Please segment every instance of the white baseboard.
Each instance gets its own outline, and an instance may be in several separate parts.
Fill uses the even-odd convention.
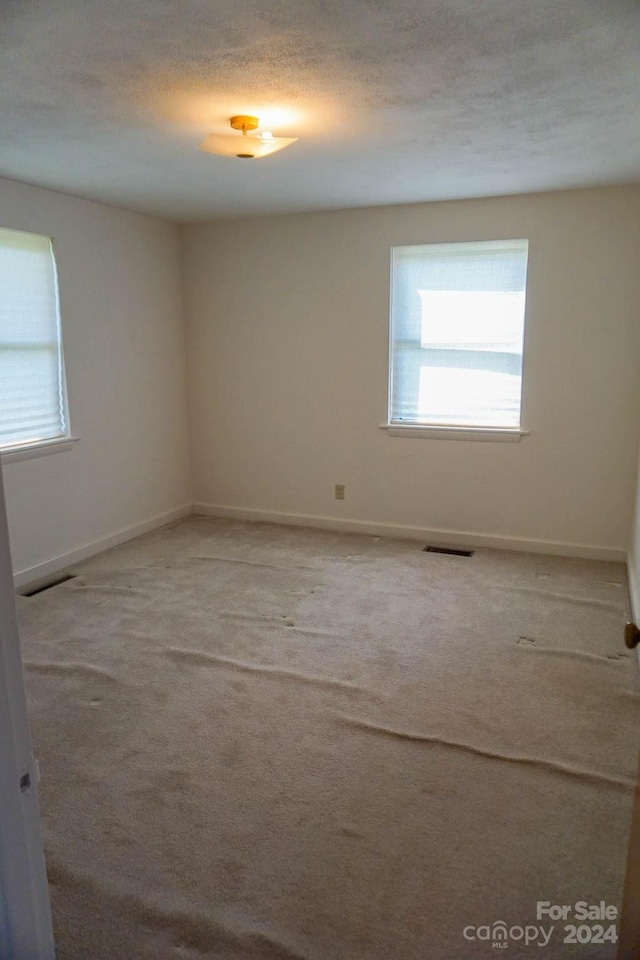
[[[434,545],[504,549],[581,558],[627,562],[630,589],[634,616],[640,616],[640,596],[636,595],[636,580],[633,574],[631,562],[625,551],[614,548],[555,541],[490,535],[475,532],[455,531],[316,515],[297,514],[279,511],[211,504],[198,502],[182,506],[121,529],[107,536],[33,566],[14,572],[14,584],[17,589],[47,578],[81,561],[166,524],[193,514],[222,517],[257,522],[267,522],[405,539],[423,540]]]
[[[76,563],[164,525],[192,514],[192,504],[186,504],[167,512],[153,516],[145,521],[122,528],[114,533],[28,568],[14,572],[14,588],[20,588],[46,578]]]
[[[491,535],[468,531],[452,531],[440,529],[432,529],[389,523],[384,523],[315,515],[308,515],[197,502],[193,506],[193,513],[197,515],[225,517],[240,520],[277,523],[288,525],[303,526],[388,537],[423,540],[434,545],[458,547],[484,547],[590,559],[625,562],[627,558],[626,551],[617,548],[567,542]]]

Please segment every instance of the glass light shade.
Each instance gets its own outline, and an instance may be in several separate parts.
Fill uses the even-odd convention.
[[[238,134],[226,135],[210,134],[201,144],[200,149],[206,152],[228,157],[234,157],[261,158],[275,153],[296,142],[298,138],[280,138],[268,136],[255,136]]]

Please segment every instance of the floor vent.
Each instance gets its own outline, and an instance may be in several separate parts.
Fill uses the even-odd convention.
[[[75,579],[76,575],[66,574],[41,584],[31,589],[26,590],[20,593],[21,596],[26,597],[32,597],[36,595],[59,585],[70,580]]]
[[[427,545],[423,548],[423,552],[427,552],[462,557],[472,557],[475,551],[471,550],[448,548]]]

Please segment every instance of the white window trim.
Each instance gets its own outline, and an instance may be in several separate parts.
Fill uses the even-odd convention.
[[[393,351],[394,347],[393,330],[393,264],[394,250],[399,247],[409,245],[391,245],[389,261],[389,313],[388,336],[387,423],[379,423],[379,428],[387,431],[389,436],[400,438],[445,439],[450,440],[504,442],[520,442],[521,437],[530,436],[530,431],[523,429],[522,420],[524,363],[527,329],[525,304],[525,323],[522,348],[522,361],[520,423],[518,427],[497,427],[464,425],[442,425],[423,423],[405,423],[391,420],[392,412],[393,377]],[[483,241],[461,241],[467,243],[499,243],[504,241],[497,240]],[[528,256],[530,242],[528,238],[520,238],[526,239]],[[436,246],[430,243],[425,245]],[[421,244],[410,244],[417,246]]]
[[[406,424],[398,422],[379,423],[380,429],[386,430],[389,436],[405,438],[484,441],[519,442],[522,437],[529,435],[529,431],[518,428],[483,427],[463,426],[444,426],[424,424]]]
[[[66,436],[39,441],[32,441],[0,448],[0,459],[3,465],[9,463],[37,458],[43,456],[70,451],[79,440],[79,437]]]
[[[23,435],[27,434],[26,439],[4,444],[0,440],[0,462],[8,463],[72,449],[75,438],[71,434],[69,418],[68,400],[63,347],[59,284],[57,263],[51,237],[14,229],[1,227],[0,234],[19,235],[40,241],[46,241],[50,260],[53,286],[53,296],[50,305],[52,309],[51,319],[55,320],[56,335],[55,340],[50,338],[37,342],[40,347],[55,350],[57,357],[58,378],[57,389],[50,397],[56,396],[59,415],[57,427],[63,432],[57,435],[49,435],[38,439],[37,430],[32,431],[37,435],[29,437],[32,425],[27,423],[28,430],[20,431]]]

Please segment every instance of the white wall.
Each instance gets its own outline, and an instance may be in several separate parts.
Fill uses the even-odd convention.
[[[190,503],[190,493],[185,394],[185,366],[179,228],[162,221],[5,180],[0,180],[0,226],[52,235],[57,262],[72,433],[82,438],[72,451],[5,465],[4,471],[14,569],[27,579],[60,565],[60,557],[73,559],[89,545],[106,546],[129,530],[171,515]]]
[[[446,532],[439,539],[508,544],[578,554],[624,557],[631,525],[640,405],[637,374],[640,357],[640,187],[600,189],[472,201],[376,208],[191,225],[183,232],[193,492],[199,510],[268,518],[272,512],[381,524]],[[392,244],[508,238],[530,238],[530,251],[524,371],[523,423],[532,434],[517,444],[392,438],[377,427],[386,418],[389,279],[389,249]],[[335,502],[333,484],[346,483],[346,502]]]
[[[636,263],[640,237],[640,187],[603,189],[452,203],[388,207],[196,225],[184,229],[184,292],[186,297],[194,500],[202,508],[252,516],[288,515],[353,522],[391,532],[441,531],[440,540],[472,540],[614,556],[625,554],[632,518],[640,403],[635,377],[640,351],[640,272]],[[0,225],[53,235],[58,263],[72,429],[81,439],[72,452],[4,466],[14,565],[28,579],[83,553],[176,514],[191,502],[186,423],[179,235],[176,227],[157,220],[0,179]],[[528,236],[530,253],[523,421],[532,434],[518,444],[395,439],[378,429],[386,414],[389,247],[394,244]],[[336,481],[348,485],[344,504],[332,498]]]

